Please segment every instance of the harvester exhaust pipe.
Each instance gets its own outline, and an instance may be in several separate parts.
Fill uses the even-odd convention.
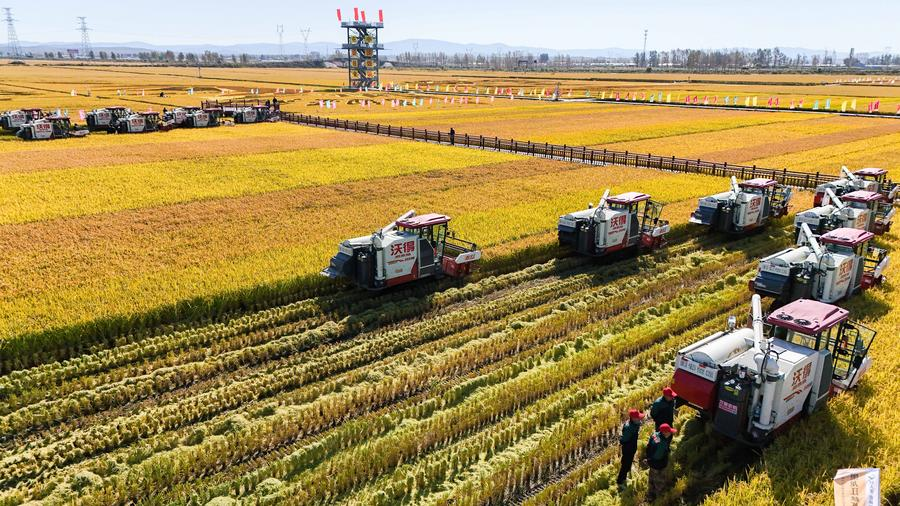
[[[770,430],[772,423],[772,411],[775,399],[775,387],[780,375],[777,360],[777,354],[771,349],[769,340],[764,337],[763,330],[763,316],[761,298],[757,293],[752,296],[752,323],[755,345],[758,351],[754,356],[754,360],[758,367],[759,372],[758,381],[762,386],[760,411],[757,426],[765,430]]]

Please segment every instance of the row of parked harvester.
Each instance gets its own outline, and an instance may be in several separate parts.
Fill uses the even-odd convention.
[[[876,332],[849,318],[849,312],[833,304],[883,281],[888,259],[886,251],[869,245],[873,237],[891,229],[897,188],[882,169],[863,169],[854,173],[844,169],[842,178],[816,188],[815,208],[796,215],[797,245],[760,260],[758,275],[749,283],[753,293],[750,326],[739,329],[733,316],[725,329],[677,351],[673,384],[681,402],[703,412],[718,432],[751,445],[763,445],[802,414],[814,412],[832,396],[854,386],[871,364],[867,354]],[[465,276],[482,256],[476,244],[461,240],[448,230],[449,217],[441,214],[420,215],[410,211],[377,232],[342,242],[339,251],[322,274],[331,278],[345,278],[366,289],[379,290],[428,277]],[[558,218],[558,241],[578,253],[600,258],[616,252],[650,250],[664,246],[671,225],[661,218],[663,205],[644,193],[631,192],[610,196],[608,189],[597,205]],[[700,199],[688,222],[733,235],[749,234],[788,214],[792,190],[772,179],[754,179],[738,183],[733,177],[729,191]],[[764,318],[760,296],[774,297],[773,311]]]
[[[26,140],[42,140],[85,136],[93,132],[100,132],[124,134],[165,131],[177,128],[205,128],[221,126],[223,117],[231,117],[235,123],[256,123],[274,120],[274,114],[268,105],[250,102],[234,103],[222,104],[206,104],[202,107],[182,107],[169,110],[165,109],[163,113],[134,111],[124,106],[112,106],[93,110],[86,113],[84,127],[73,124],[69,117],[60,114],[46,113],[40,109],[30,109],[14,110],[0,114],[0,126],[3,130],[13,132],[19,137]]]

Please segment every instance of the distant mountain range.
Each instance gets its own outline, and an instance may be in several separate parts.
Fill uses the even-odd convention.
[[[513,46],[501,43],[493,44],[466,44],[430,39],[407,39],[383,43],[386,47],[385,53],[388,57],[406,52],[487,55],[499,53],[518,52],[536,56],[545,53],[552,57],[561,54],[582,57],[631,58],[640,49],[620,48],[616,47],[595,49],[560,49],[520,46]],[[97,42],[91,44],[96,52],[101,50],[129,54],[150,51],[165,51],[202,53],[206,51],[216,52],[225,55],[241,54],[260,55],[280,55],[281,49],[277,43],[250,43],[230,45],[201,44],[197,45],[174,44],[170,45],[158,45],[134,41],[117,43]],[[80,48],[80,42],[20,42],[23,50],[38,54]],[[788,47],[780,47],[781,51],[791,58],[799,54],[809,57],[826,54],[824,49],[815,49]],[[310,42],[307,49],[311,52],[316,52],[326,55],[341,47],[339,42]],[[284,44],[284,53],[288,55],[304,54],[306,50],[302,42],[290,42]],[[839,51],[836,55],[840,58],[848,57],[848,51]],[[728,48],[746,51],[755,51],[757,48]]]

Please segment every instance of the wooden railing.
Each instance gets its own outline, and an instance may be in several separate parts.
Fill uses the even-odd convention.
[[[836,180],[838,176],[827,174],[792,171],[785,169],[775,169],[708,161],[604,149],[543,143],[457,133],[453,136],[447,131],[394,126],[377,123],[348,120],[292,113],[281,113],[282,121],[311,126],[367,133],[405,139],[519,154],[592,165],[617,165],[675,172],[701,174],[725,177],[735,176],[740,180],[759,178],[772,178],[785,185],[798,188],[811,189],[822,183]]]

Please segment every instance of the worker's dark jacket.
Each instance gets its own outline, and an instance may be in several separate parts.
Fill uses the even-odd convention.
[[[640,423],[634,423],[630,420],[623,424],[622,431],[620,438],[620,442],[623,448],[633,448],[636,450],[640,428]]]
[[[647,454],[647,461],[650,468],[657,469],[663,469],[667,467],[670,450],[671,438],[667,438],[663,436],[658,432],[654,432],[648,441],[646,450]]]
[[[661,424],[667,424],[672,425],[674,420],[675,400],[667,401],[663,395],[653,402],[650,411],[650,416],[654,421],[658,429]]]

